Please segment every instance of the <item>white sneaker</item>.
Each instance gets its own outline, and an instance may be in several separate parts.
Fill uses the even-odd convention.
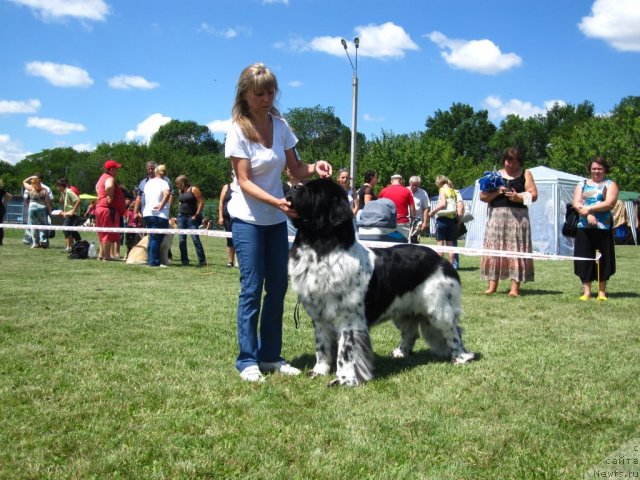
[[[265,380],[260,371],[257,365],[251,365],[253,366],[246,367],[240,374],[241,379],[246,381],[253,382],[264,382]]]
[[[293,376],[298,375],[302,372],[300,370],[292,366],[284,360],[273,362],[260,362],[260,369],[266,372],[276,372],[280,373],[284,375],[288,375]]]

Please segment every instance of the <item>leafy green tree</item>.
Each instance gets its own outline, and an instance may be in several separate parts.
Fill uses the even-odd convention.
[[[610,162],[612,169],[609,176],[614,179],[622,190],[638,191],[640,187],[640,156],[638,146],[640,142],[640,117],[630,117],[623,121],[616,117],[595,117],[572,127],[570,131],[552,138],[549,150],[549,165],[554,168],[583,176],[587,175],[586,165],[590,159],[596,156],[602,156]]]
[[[20,181],[36,172],[41,174],[45,183],[51,187],[60,178],[67,178],[72,184],[76,185],[82,190],[86,180],[82,175],[78,168],[85,163],[90,156],[90,152],[79,152],[70,147],[61,148],[47,149],[40,152],[29,155],[15,166],[17,176]]]
[[[187,121],[171,120],[170,122],[160,127],[156,133],[151,138],[149,145],[151,148],[159,144],[164,144],[174,150],[179,150],[193,156],[198,155],[219,153],[222,149],[222,145],[215,139],[207,126],[200,125],[193,121]]]
[[[481,164],[486,160],[489,153],[489,142],[496,130],[495,126],[488,118],[488,110],[475,111],[470,105],[459,103],[454,103],[448,111],[438,110],[433,116],[427,117],[425,124],[426,128],[426,134],[434,138],[449,141],[459,157],[469,158],[473,164]]]
[[[351,140],[351,129],[343,124],[339,118],[335,116],[333,107],[324,108],[319,105],[315,107],[295,108],[288,110],[284,115],[298,139],[297,149],[304,161],[312,162],[319,159],[323,159],[338,167],[350,165]],[[356,159],[360,158],[363,153],[366,143],[366,137],[359,132],[356,138]]]
[[[634,118],[638,118],[640,115],[640,96],[627,96],[622,99],[612,110],[612,115],[617,118],[623,119]]]
[[[489,143],[492,156],[487,159],[496,166],[501,165],[502,154],[508,147],[515,147],[519,149],[523,156],[527,167],[530,167],[546,163],[546,149],[548,141],[545,124],[545,120],[543,116],[539,115],[524,119],[516,115],[508,115],[500,124],[499,128],[492,137]]]
[[[90,165],[85,166],[85,172],[90,182],[92,182],[92,191],[95,191],[95,183],[103,171],[102,166],[107,159],[113,159],[123,166],[118,173],[118,180],[121,186],[130,192],[138,185],[140,181],[146,174],[145,165],[147,161],[151,159],[148,148],[145,144],[137,142],[119,142],[115,143],[100,143],[92,153]]]
[[[419,175],[422,179],[422,187],[432,195],[438,192],[434,182],[436,176],[442,174],[447,175],[458,188],[474,182],[482,172],[481,167],[472,164],[470,159],[458,156],[453,147],[446,141],[419,132],[396,135],[391,132],[382,131],[381,136],[376,136],[368,142],[366,152],[358,167],[358,173],[357,184],[362,184],[364,170],[373,170],[378,174],[379,180],[378,190],[389,183],[391,174],[400,173],[407,183],[412,175]]]
[[[7,162],[0,160],[0,180],[6,191],[7,191],[13,194],[16,194],[22,190],[21,182],[25,177],[19,179],[17,175],[15,166]]]

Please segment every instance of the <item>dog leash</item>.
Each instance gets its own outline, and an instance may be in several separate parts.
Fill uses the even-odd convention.
[[[295,328],[299,330],[300,320],[300,305],[301,303],[299,299],[298,299],[294,308],[294,320]]]

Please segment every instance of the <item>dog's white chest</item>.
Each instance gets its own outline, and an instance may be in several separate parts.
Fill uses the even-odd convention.
[[[322,316],[331,318],[337,315],[336,309],[338,305],[348,308],[360,304],[368,285],[372,270],[372,261],[369,257],[369,251],[357,244],[348,250],[337,250],[319,258],[314,250],[305,246],[298,249],[297,258],[289,260],[289,272],[293,289],[298,295],[303,304],[310,314],[314,313]]]

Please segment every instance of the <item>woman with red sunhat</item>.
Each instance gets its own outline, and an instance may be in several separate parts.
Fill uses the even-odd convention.
[[[95,213],[96,219],[96,226],[101,227],[120,227],[120,218],[125,212],[125,197],[123,192],[116,179],[117,172],[121,165],[117,162],[113,160],[108,160],[103,164],[104,172],[99,179],[96,185],[96,189],[98,196]],[[119,242],[121,234],[112,232],[98,232],[98,236],[100,243],[100,252],[97,259],[107,261],[116,260],[111,257],[111,250],[114,242]]]

